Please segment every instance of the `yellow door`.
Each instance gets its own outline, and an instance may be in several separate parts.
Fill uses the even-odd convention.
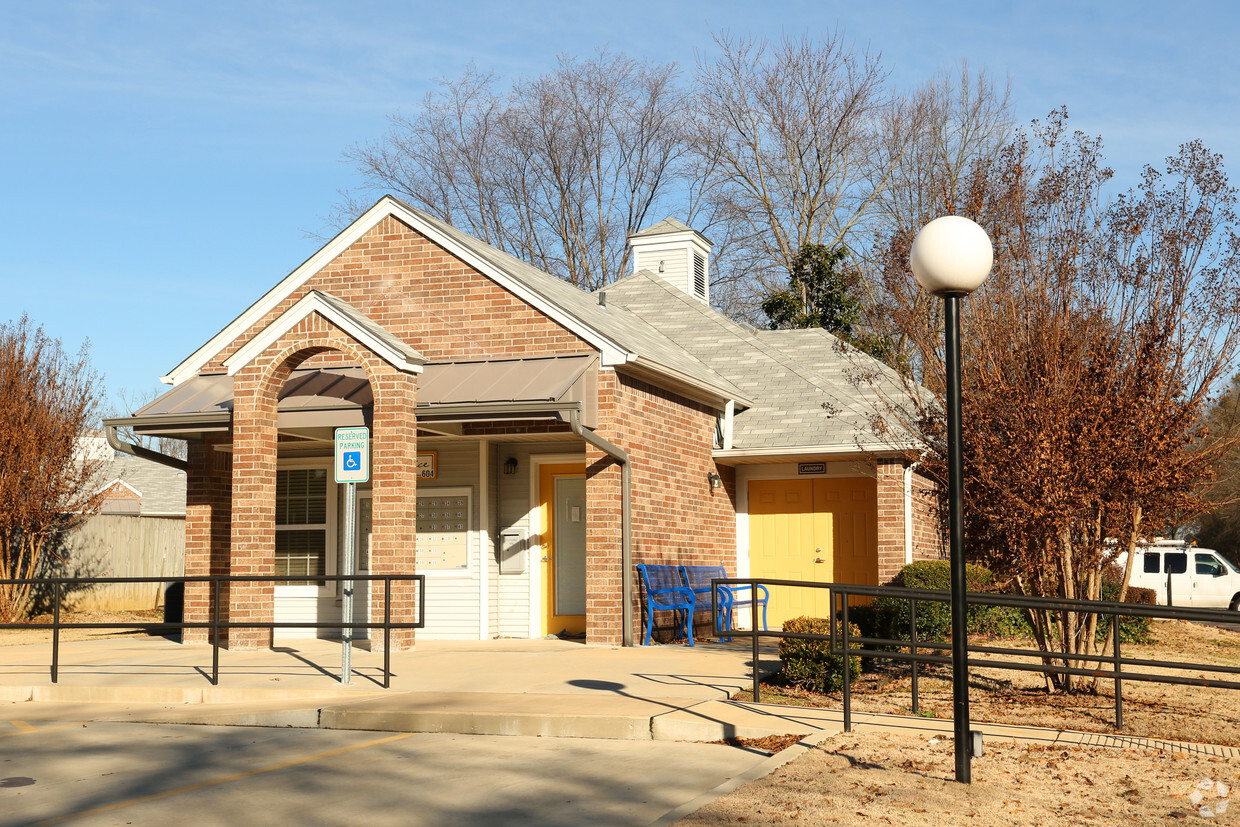
[[[863,479],[840,479],[757,480],[749,482],[750,570],[753,577],[804,581],[877,584],[877,530],[876,481]],[[803,615],[825,617],[830,615],[829,593],[824,589],[781,587],[772,589],[768,612],[768,624],[777,629],[786,619]]]
[[[574,633],[584,634],[586,626],[585,591],[586,569],[585,563],[586,513],[585,464],[562,464],[540,466],[539,494],[542,556],[541,570],[543,621],[542,634]]]
[[[877,501],[876,480],[864,479],[815,479],[815,511],[830,514],[832,530],[829,540],[832,551],[832,581],[838,583],[877,585]]]

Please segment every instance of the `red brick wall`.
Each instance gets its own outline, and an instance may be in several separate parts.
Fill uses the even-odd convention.
[[[647,383],[613,371],[603,371],[599,383],[599,434],[630,453],[632,481],[633,563],[723,565],[735,574],[735,477],[732,469],[716,465],[711,456],[717,414],[709,408]],[[633,584],[634,637],[639,639],[641,585],[636,570],[620,572],[620,468],[597,449],[587,446],[588,495],[590,506],[587,529],[587,638],[593,642],[614,644],[622,641],[621,578],[627,575]],[[711,490],[707,475],[713,472],[723,477],[723,488]]]
[[[885,584],[897,575],[905,563],[905,551],[906,533],[905,528],[904,461],[900,459],[880,458],[876,462],[877,496],[877,547],[878,583]]]
[[[204,576],[229,573],[228,565],[231,516],[231,485],[232,463],[230,454],[215,450],[215,445],[230,439],[227,433],[188,443],[185,572],[186,576]],[[208,622],[211,616],[210,590],[206,584],[186,584],[184,620],[188,622]],[[188,642],[209,642],[209,631],[204,629],[188,629],[183,631],[183,641]],[[228,598],[227,586],[221,590],[221,603],[226,605]]]
[[[933,482],[915,471],[913,478],[913,556],[915,560],[926,560],[947,559],[946,530],[942,508],[942,495]]]
[[[226,348],[204,370],[223,370],[223,362],[237,349],[308,292],[317,289],[341,298],[432,361],[498,358],[588,352],[591,348],[577,337],[395,218],[387,217],[337,257]],[[349,361],[333,353],[304,363],[308,366]]]

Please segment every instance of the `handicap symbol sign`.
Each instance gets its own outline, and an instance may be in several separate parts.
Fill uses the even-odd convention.
[[[360,451],[350,451],[343,454],[343,467],[347,470],[358,470],[361,466],[361,455]]]

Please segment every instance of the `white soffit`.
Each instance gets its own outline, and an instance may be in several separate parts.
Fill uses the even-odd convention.
[[[385,196],[190,356],[159,380],[174,386],[190,378],[235,340],[386,217],[391,216],[397,218],[590,344],[600,350],[602,366],[625,364],[628,354],[624,348],[509,276],[504,271],[459,243],[390,196]]]
[[[397,369],[407,373],[420,374],[427,360],[414,350],[368,320],[345,303],[327,294],[311,291],[254,336],[224,362],[228,375],[233,375],[263,352],[273,343],[312,313],[317,312]]]

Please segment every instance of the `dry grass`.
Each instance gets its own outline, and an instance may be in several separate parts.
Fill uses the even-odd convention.
[[[137,610],[133,611],[61,612],[61,623],[154,623],[163,621],[162,612],[154,610]],[[52,629],[2,629],[0,633],[0,646],[8,646],[50,643],[52,636]],[[65,642],[124,636],[147,636],[147,631],[116,629],[61,629],[60,641]],[[32,617],[25,622],[29,624],[51,623],[53,619],[49,613]]]
[[[680,822],[687,825],[748,824],[894,824],[912,827],[965,823],[1043,827],[1048,824],[1097,825],[1160,825],[1205,819],[1221,824],[1240,824],[1240,763],[1239,759],[1156,751],[1034,745],[986,741],[984,756],[972,760],[972,785],[955,783],[954,746],[951,737],[865,731],[835,736],[767,776],[716,800]],[[1101,683],[1098,695],[1049,695],[1036,674],[982,668],[971,669],[970,716],[972,720],[1114,733],[1112,683]],[[1125,734],[1171,740],[1240,745],[1240,691],[1129,682],[1123,686]],[[1125,656],[1240,666],[1240,633],[1176,621],[1155,621],[1153,644],[1125,646]],[[864,674],[853,686],[854,711],[910,714],[910,682],[906,669]],[[952,709],[951,682],[933,669],[920,684],[922,714],[949,717]],[[762,701],[803,705],[840,706],[841,698],[771,686]]]
[[[970,670],[970,718],[981,721],[1115,734],[1113,681],[1099,681],[1096,694],[1065,695],[1048,692],[1039,674],[975,667]],[[1123,733],[1127,735],[1240,746],[1240,691],[1128,681],[1123,684]],[[1179,621],[1161,620],[1154,622],[1152,644],[1123,646],[1124,657],[1164,660],[1170,659],[1240,668],[1240,632]],[[864,673],[852,686],[853,711],[911,715],[911,680],[907,666],[899,665]],[[952,690],[949,668],[922,668],[919,681],[920,715],[948,718],[952,715]],[[762,702],[795,705],[841,707],[841,695],[819,695],[785,687],[772,686],[763,690]],[[1142,667],[1141,672],[1176,674],[1175,670]],[[1212,677],[1240,681],[1240,675],[1216,675]],[[735,696],[739,700],[750,700],[748,691]],[[997,645],[1018,646],[1011,640]],[[1199,671],[1178,674],[1203,675]]]

